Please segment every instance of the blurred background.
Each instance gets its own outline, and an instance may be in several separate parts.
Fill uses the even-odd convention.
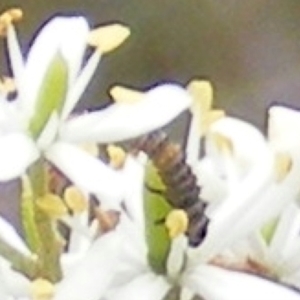
[[[185,84],[191,79],[196,77],[210,80],[215,88],[215,107],[222,108],[229,113],[252,122],[264,130],[265,126],[266,108],[274,102],[300,108],[299,94],[300,90],[300,0],[119,0],[14,0],[1,0],[0,6],[1,11],[13,6],[20,6],[24,11],[24,19],[18,27],[22,47],[26,53],[33,35],[44,21],[57,14],[70,15],[77,14],[86,16],[92,26],[118,21],[129,26],[132,32],[130,39],[121,47],[104,58],[81,103],[83,107],[98,106],[109,99],[107,94],[108,88],[117,83],[121,83],[136,88],[146,88],[163,81],[173,81]],[[9,68],[4,49],[5,43],[0,39],[0,74],[9,74]]]

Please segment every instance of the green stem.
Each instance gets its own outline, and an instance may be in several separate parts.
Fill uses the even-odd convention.
[[[13,269],[17,270],[24,274],[28,277],[32,279],[36,277],[38,266],[37,261],[34,260],[27,257],[21,253],[13,247],[8,244],[2,239],[0,237],[0,256],[4,258],[11,262]]]
[[[59,260],[61,250],[61,246],[56,235],[54,220],[37,205],[37,200],[47,194],[48,190],[48,182],[46,166],[46,162],[44,160],[40,160],[32,166],[29,171],[29,178],[31,186],[31,191],[27,193],[22,192],[28,197],[23,196],[22,215],[24,231],[27,242],[31,248],[32,251],[37,254],[39,264],[38,276],[49,280],[54,283],[60,280],[62,275]]]

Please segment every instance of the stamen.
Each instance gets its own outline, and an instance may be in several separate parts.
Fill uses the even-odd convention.
[[[279,183],[284,180],[291,170],[293,165],[293,163],[292,159],[289,154],[285,153],[277,153],[275,159],[275,165],[274,165],[276,177],[276,182]]]
[[[23,12],[21,9],[17,8],[11,8],[0,15],[0,36],[6,36],[8,27],[14,22],[17,22],[21,20],[23,16]]]
[[[120,86],[113,86],[115,87],[111,88],[109,92],[115,102],[120,103],[133,104],[141,100],[141,98],[145,95],[142,92],[128,88]]]
[[[111,25],[100,27],[91,31],[88,37],[88,44],[94,47],[99,51],[102,53],[107,53],[113,50],[119,46],[129,37],[130,33],[130,32],[129,28],[120,24],[114,24],[112,25]]]
[[[167,216],[165,223],[165,225],[169,233],[169,238],[173,239],[186,232],[186,231],[188,227],[189,221],[187,213],[184,210],[180,209],[173,209]]]
[[[46,194],[45,196],[38,199],[36,203],[38,204],[36,205],[51,217],[51,218],[55,219],[63,216],[67,214],[68,212],[67,208],[62,199],[58,196],[54,194]]]
[[[64,195],[64,199],[69,209],[74,213],[81,213],[87,210],[88,209],[87,200],[83,194],[78,188],[74,186],[70,186],[65,189]]]
[[[121,169],[124,165],[126,158],[127,155],[125,151],[120,147],[113,145],[109,145],[107,148],[107,152],[110,160],[110,164],[113,168],[117,169]]]
[[[55,292],[54,285],[46,279],[38,278],[31,283],[31,291],[32,299],[35,300],[52,300],[54,296],[54,290]]]

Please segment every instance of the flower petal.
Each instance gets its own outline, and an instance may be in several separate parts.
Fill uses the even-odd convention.
[[[61,142],[58,142],[51,146],[45,154],[47,158],[69,178],[72,182],[83,190],[92,193],[97,194],[100,198],[101,203],[111,206],[115,206],[117,202],[122,200],[124,189],[121,173],[110,168],[101,161],[84,151],[74,145]]]
[[[0,180],[4,181],[13,179],[19,176],[25,172],[27,167],[37,159],[39,155],[38,151],[32,139],[25,135],[20,133],[11,133],[13,134],[2,135],[0,138]]]
[[[62,128],[60,133],[63,140],[75,142],[82,142],[90,141],[94,142],[107,143],[124,140],[136,137],[166,125],[174,119],[190,105],[191,101],[190,97],[184,89],[174,84],[165,84],[154,88],[147,92],[143,98],[138,102],[130,104],[118,103],[112,105],[104,110],[92,113],[85,114],[79,117],[69,120]]]
[[[154,274],[149,272],[150,273],[140,274],[134,279],[129,283],[116,289],[114,293],[113,292],[111,296],[105,297],[109,300],[121,300],[125,299],[136,300],[140,300],[142,295],[142,300],[161,300],[166,294],[170,288],[169,284],[162,276],[158,276]]]
[[[185,278],[184,284],[206,299],[213,300],[245,300],[262,299],[283,300],[281,299],[290,300],[300,300],[300,294],[293,289],[269,280],[256,276],[223,269],[213,266],[203,265],[194,270]]]
[[[80,66],[83,53],[83,45],[85,44],[88,31],[88,25],[84,18],[80,17],[72,17],[68,18],[64,17],[56,17],[49,21],[41,30],[30,49],[25,69],[25,76],[24,87],[26,87],[26,93],[22,99],[23,103],[23,109],[29,113],[29,117],[33,112],[35,107],[35,103],[39,89],[47,71],[53,59],[58,53],[62,54],[64,58],[68,63],[70,68],[69,72],[70,80],[73,80]]]
[[[97,240],[86,254],[86,255],[77,265],[75,269],[57,286],[56,295],[53,300],[67,300],[65,299],[80,300],[84,299],[93,300],[97,300],[101,299],[112,279],[114,274],[115,268],[117,268],[119,258],[118,253],[121,248],[121,237],[117,231],[110,232]]]

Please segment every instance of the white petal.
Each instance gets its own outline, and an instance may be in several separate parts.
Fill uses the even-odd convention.
[[[64,120],[67,118],[74,108],[77,103],[78,103],[80,96],[81,96],[92,77],[100,60],[101,54],[97,51],[95,51],[95,52],[89,59],[87,63],[84,67],[79,76],[69,90],[65,101],[61,115],[61,119]]]
[[[107,143],[129,139],[149,132],[166,125],[174,119],[190,105],[191,101],[190,97],[184,89],[174,84],[165,84],[152,89],[138,102],[132,104],[116,103],[101,111],[87,114],[81,116],[70,120],[62,127],[61,133],[62,139],[75,142],[91,141],[103,143]]]
[[[207,235],[199,250],[205,258],[206,254],[211,257],[226,247],[251,233],[271,218],[276,216],[284,205],[289,199],[285,197],[287,189],[272,184],[272,171],[270,166],[263,165],[254,169],[248,177],[242,182],[236,188],[215,211],[213,215],[210,212],[211,220],[209,226]]]
[[[127,210],[130,216],[138,225],[141,229],[142,233],[144,231],[145,220],[144,222],[143,204],[144,174],[145,168],[143,162],[137,161],[132,157],[128,156],[125,162],[124,169],[123,167],[124,178],[126,181],[126,195],[124,201]]]
[[[86,37],[88,32],[88,26],[84,18],[80,17],[72,17],[68,18],[62,17],[56,17],[51,20],[42,28],[30,49],[26,65],[24,86],[26,87],[26,95],[22,96],[23,105],[23,109],[30,114],[34,108],[38,92],[47,70],[52,62],[52,59],[60,52],[69,64],[70,70],[69,69],[71,79],[74,77],[81,63],[83,51],[83,45],[86,41]]]
[[[1,216],[0,219],[0,238],[17,250],[27,256],[30,256],[31,254],[30,250],[28,249],[26,245],[17,232],[13,226],[3,218]]]
[[[117,291],[110,296],[106,298],[109,300],[124,300],[122,299],[131,300],[141,300],[141,296],[143,300],[162,300],[170,288],[170,286],[167,282],[162,276],[158,276],[154,274],[149,272],[150,273],[141,274],[134,279],[129,283],[115,290]]]
[[[290,147],[291,144],[295,144],[299,145],[300,141],[296,138],[297,134],[294,129],[300,127],[300,112],[286,107],[280,106],[272,106],[269,111],[268,130],[268,134],[270,141],[276,145],[281,144],[281,145],[286,144],[286,147]]]
[[[68,299],[77,300],[81,300],[85,299],[92,300],[97,300],[101,299],[112,279],[118,264],[119,252],[121,248],[121,238],[117,231],[115,231],[105,235],[97,240],[86,254],[85,258],[77,265],[76,269],[65,278],[63,280],[58,286],[54,300],[64,300]]]
[[[57,130],[59,122],[58,115],[56,111],[54,111],[49,118],[45,126],[39,136],[37,142],[38,147],[42,150],[46,150],[53,142],[57,134]]]
[[[82,189],[91,193],[97,194],[103,202],[113,206],[118,205],[119,201],[121,201],[124,193],[124,183],[122,179],[121,173],[110,168],[101,161],[84,151],[73,145],[61,142],[58,142],[53,145],[45,154],[48,159],[58,168],[76,185]]]
[[[22,94],[22,85],[21,83],[23,79],[24,73],[24,63],[21,50],[20,47],[17,37],[15,29],[13,26],[9,26],[8,29],[8,36],[7,40],[8,46],[11,65],[18,92]]]
[[[270,153],[265,138],[261,132],[251,124],[236,118],[226,117],[215,122],[210,128],[209,133],[215,133],[220,134],[227,139],[228,139],[232,147],[232,160],[234,161],[238,177],[244,177],[254,164],[258,164],[265,161],[266,156],[270,155]],[[223,154],[210,139],[206,139],[206,153],[213,158],[217,159],[216,164],[220,164],[222,167],[222,158]]]
[[[28,166],[34,162],[38,158],[39,154],[34,142],[33,143],[32,139],[25,135],[20,133],[11,133],[13,134],[3,135],[0,138],[0,180],[4,181],[13,179],[19,176],[25,172]]]
[[[300,300],[300,293],[299,293],[292,289],[266,279],[244,273],[242,273],[231,271],[212,266],[201,266],[195,270],[188,276],[186,276],[184,284],[186,285],[205,298],[211,300],[251,300],[258,299],[287,300]]]
[[[298,208],[295,203],[291,203],[291,204],[287,206],[281,215],[273,236],[269,246],[270,255],[273,260],[275,264],[280,265],[284,260],[284,264],[283,268],[299,269],[299,259],[296,259],[299,257],[300,245],[300,239],[299,235],[300,229],[300,212]]]

